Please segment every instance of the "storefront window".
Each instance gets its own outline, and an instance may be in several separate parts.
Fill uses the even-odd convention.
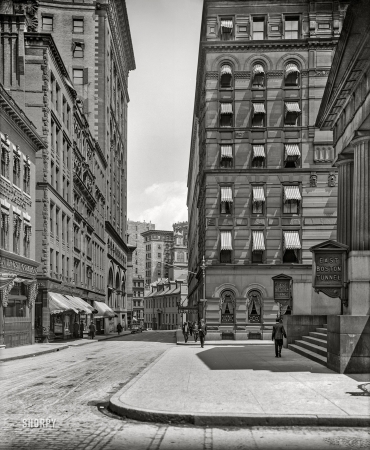
[[[10,292],[8,298],[8,305],[4,309],[4,313],[5,317],[28,317],[27,311],[28,311],[26,291],[26,287],[20,283],[16,283]]]

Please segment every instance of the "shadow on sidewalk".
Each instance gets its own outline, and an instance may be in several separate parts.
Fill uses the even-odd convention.
[[[241,346],[237,347],[227,347],[206,349],[197,353],[197,357],[211,370],[247,370],[258,371],[281,372],[304,372],[317,373],[336,374],[333,371],[315,362],[301,356],[289,350],[283,349],[281,358],[275,358],[274,348],[270,347],[256,346]]]

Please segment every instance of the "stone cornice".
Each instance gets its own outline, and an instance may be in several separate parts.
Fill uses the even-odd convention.
[[[110,234],[112,236],[115,241],[117,241],[120,246],[128,253],[130,252],[130,250],[128,246],[117,232],[110,222],[109,221],[105,221],[105,227],[109,235]],[[121,263],[118,264],[122,265]]]
[[[48,146],[44,141],[38,134],[34,125],[28,118],[23,111],[19,107],[12,97],[8,94],[0,82],[0,110],[5,112],[28,137],[38,149],[46,148]]]

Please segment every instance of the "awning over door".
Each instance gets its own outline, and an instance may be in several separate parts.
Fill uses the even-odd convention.
[[[47,296],[48,298],[48,303],[50,314],[57,314],[69,311],[72,311],[78,314],[78,310],[66,297],[61,294],[58,293],[48,292]]]
[[[295,72],[298,73],[300,72],[297,66],[298,65],[296,65],[292,63],[291,63],[287,65],[285,70],[285,74],[288,75],[291,73]]]
[[[232,188],[230,187],[221,187],[221,202],[233,202],[232,193]]]
[[[94,308],[99,312],[93,316],[95,317],[93,318],[111,318],[115,317],[115,313],[114,312],[106,303],[98,301],[94,301]]]
[[[253,148],[253,159],[258,157],[265,158],[265,150],[263,145],[254,145]]]
[[[232,72],[231,67],[228,65],[223,65],[221,68],[221,75],[230,74],[231,76]]]
[[[228,158],[232,159],[232,146],[230,145],[222,145],[221,148],[221,158]]]
[[[301,249],[301,245],[298,231],[284,231],[283,234],[284,238],[283,247],[284,251],[287,250],[294,250]]]
[[[252,234],[252,251],[263,251],[265,250],[264,235],[262,231],[253,231]]]
[[[221,103],[221,114],[233,114],[232,103]]]
[[[254,186],[253,189],[253,202],[265,202],[265,197],[264,190],[262,186]]]
[[[67,295],[65,295],[72,304],[73,305],[81,312],[85,314],[92,314],[93,309],[94,308],[90,305],[85,301],[78,297]]]
[[[221,250],[232,250],[232,240],[231,231],[221,231]]]
[[[295,186],[297,185],[293,186],[284,186],[284,201],[291,200],[295,200],[299,201],[302,199],[301,194],[299,190],[299,186]]]

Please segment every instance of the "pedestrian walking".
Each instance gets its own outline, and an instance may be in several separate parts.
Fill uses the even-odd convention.
[[[73,325],[73,337],[75,338],[79,338],[79,327],[80,329],[79,324],[76,319]]]
[[[117,331],[120,336],[121,331],[122,333],[123,328],[121,324],[122,323],[118,323],[117,327]]]
[[[281,352],[283,344],[283,337],[287,337],[281,318],[277,318],[276,320],[276,324],[273,325],[272,338],[272,340],[275,340],[275,357],[281,357]]]
[[[183,326],[183,332],[185,343],[187,343],[189,335],[189,327],[188,322],[185,322]]]
[[[207,327],[204,319],[201,319],[199,327],[199,336],[202,349],[204,346],[205,341],[205,337],[207,333]]]
[[[84,328],[84,322],[82,321],[81,320],[79,328],[80,332],[80,338],[83,338]]]
[[[93,322],[92,321],[89,327],[90,332],[89,332],[91,339],[94,339],[96,330],[95,326]]]
[[[192,336],[193,330],[193,325],[191,321],[188,322],[190,336]]]
[[[193,335],[195,343],[197,342],[199,335],[199,327],[197,323],[195,321],[193,324]]]

